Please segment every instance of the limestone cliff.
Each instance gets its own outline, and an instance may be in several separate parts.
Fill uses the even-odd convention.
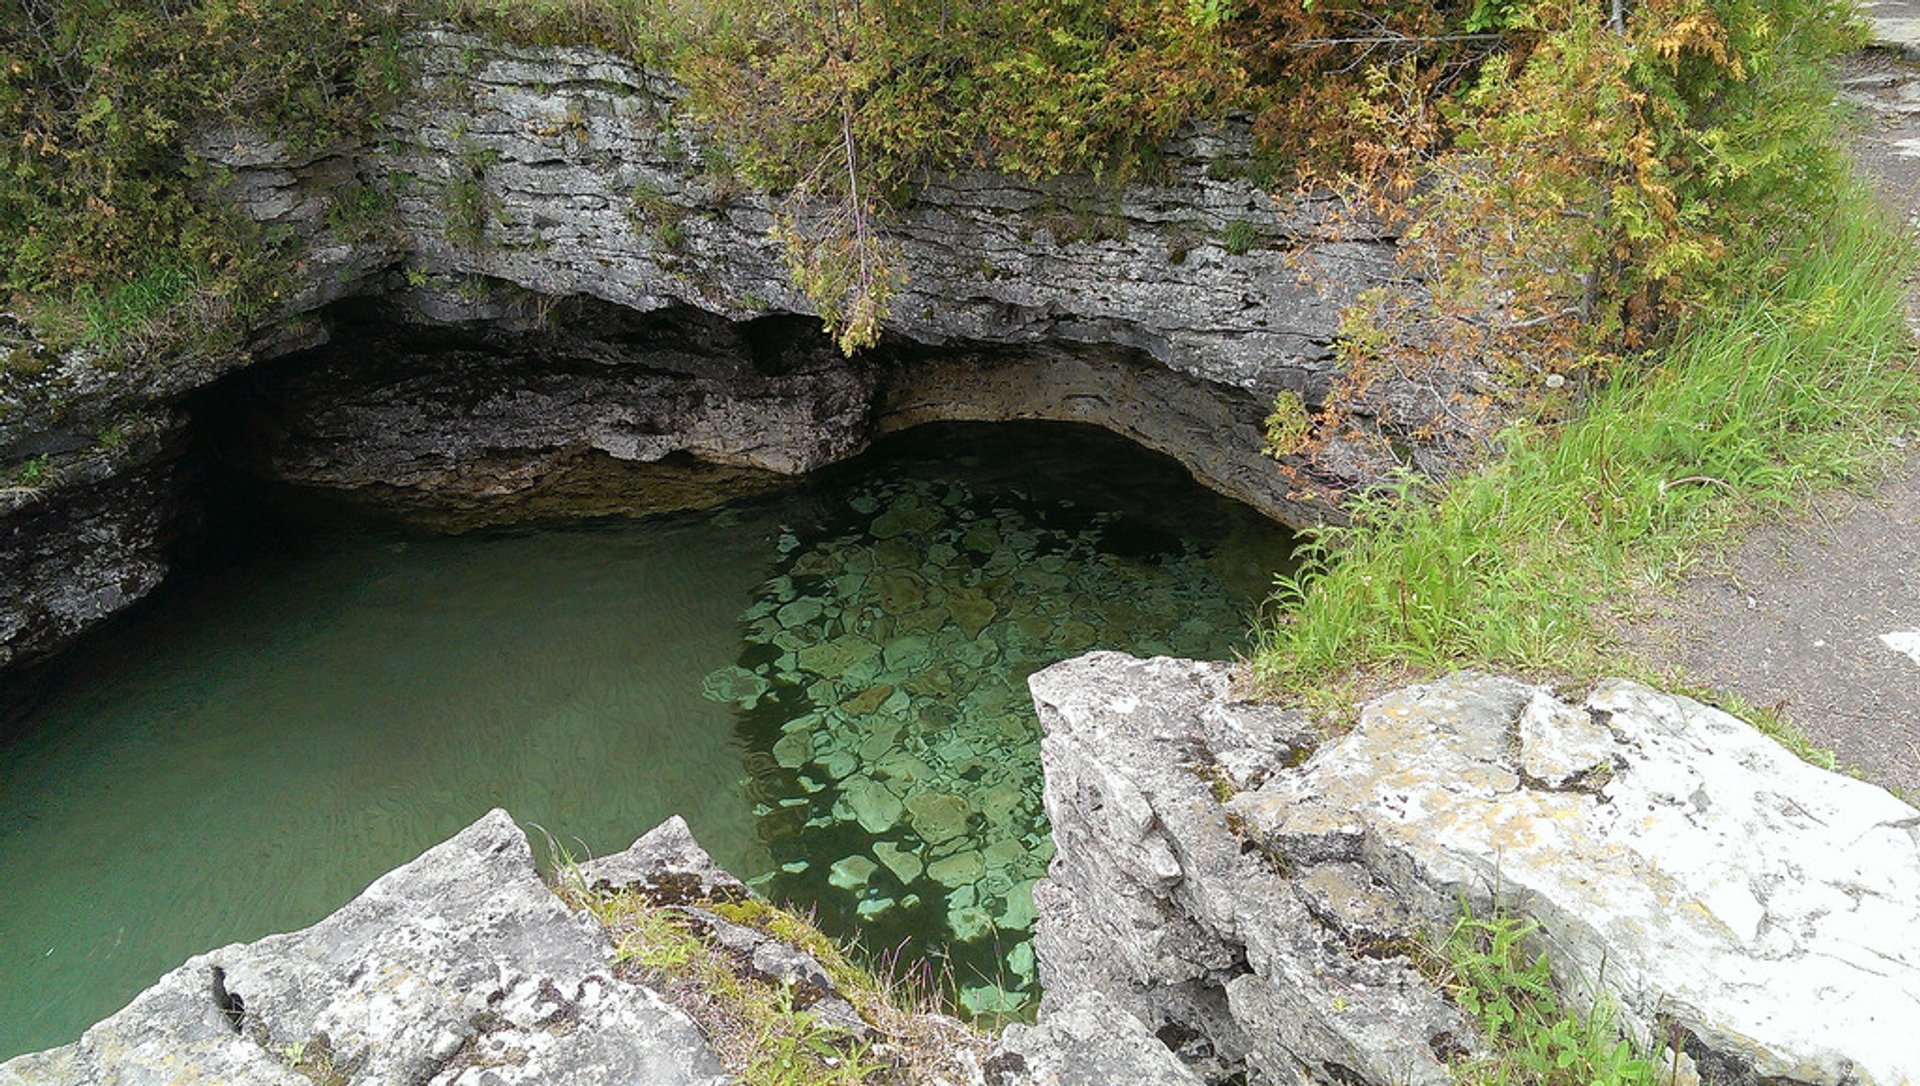
[[[1264,415],[1282,388],[1317,404],[1335,378],[1337,318],[1354,293],[1394,272],[1394,242],[1316,198],[1280,202],[1238,176],[1251,139],[1234,123],[1174,140],[1152,180],[1110,187],[1083,178],[1037,183],[988,172],[932,179],[892,224],[906,277],[879,347],[849,362],[813,330],[769,232],[773,203],[716,170],[671,81],[606,53],[567,47],[522,48],[445,30],[420,32],[407,47],[417,84],[365,144],[293,151],[268,132],[220,131],[197,140],[210,174],[209,194],[296,240],[282,308],[228,346],[105,361],[88,351],[40,357],[18,328],[0,330],[22,364],[0,381],[0,466],[14,483],[0,512],[0,565],[12,574],[0,599],[0,667],[41,658],[159,582],[183,526],[176,463],[209,388],[245,369],[260,409],[248,462],[274,476],[326,488],[496,497],[528,490],[585,455],[654,463],[676,452],[741,471],[798,472],[859,452],[876,434],[930,420],[1041,418],[1097,423],[1180,459],[1203,483],[1295,524],[1326,514],[1291,497],[1287,478],[1259,452]],[[1339,448],[1325,462],[1334,483],[1364,483],[1392,465]],[[1436,391],[1388,388],[1416,418]],[[116,444],[129,427],[159,434],[132,456]],[[1407,456],[1427,456],[1407,435],[1386,435]],[[113,471],[81,469],[109,450]]]

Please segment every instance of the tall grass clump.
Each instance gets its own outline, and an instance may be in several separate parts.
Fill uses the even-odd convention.
[[[954,1080],[970,1060],[976,1067],[988,1049],[987,1036],[948,1016],[936,982],[894,969],[898,961],[869,964],[858,948],[834,942],[805,917],[754,898],[720,897],[670,903],[643,889],[598,895],[562,872],[563,898],[596,916],[616,942],[615,969],[649,984],[691,1015],[724,1066],[746,1086],[869,1086]],[[811,957],[864,1026],[851,1032],[844,1020],[815,1014],[811,1007],[823,994],[801,979],[781,981],[722,944],[715,931],[719,922],[748,928]]]
[[[1351,524],[1311,530],[1300,570],[1278,581],[1279,616],[1264,628],[1254,670],[1269,690],[1302,689],[1339,672],[1388,664],[1434,667],[1468,664],[1585,672],[1608,664],[1607,630],[1623,599],[1664,580],[1731,529],[1779,513],[1821,488],[1862,483],[1884,460],[1890,436],[1920,413],[1920,385],[1902,318],[1903,278],[1912,250],[1857,183],[1839,194],[1828,216],[1801,229],[1770,260],[1750,259],[1756,282],[1726,303],[1685,318],[1671,347],[1643,358],[1596,391],[1580,415],[1566,424],[1520,423],[1504,434],[1501,454],[1483,469],[1432,491],[1413,479],[1355,502]]]
[[[1484,1056],[1454,1065],[1454,1078],[1462,1086],[1672,1086],[1678,1076],[1635,1051],[1633,1044],[1621,1037],[1613,1001],[1599,992],[1586,1014],[1565,1005],[1556,992],[1548,959],[1525,949],[1538,925],[1500,911],[1482,918],[1464,909],[1436,955],[1438,978],[1463,1009],[1477,1020],[1489,1044]]]

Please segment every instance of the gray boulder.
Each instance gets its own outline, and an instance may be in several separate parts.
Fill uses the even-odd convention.
[[[0,1086],[238,1082],[308,1086],[311,1082],[453,1084],[563,1083],[662,1086],[721,1086],[726,1077],[691,1020],[651,990],[619,979],[611,973],[612,946],[593,917],[570,910],[541,883],[525,837],[505,812],[495,810],[455,837],[376,881],[354,901],[313,927],[195,956],[73,1044],[0,1064]]]
[[[683,818],[675,814],[619,853],[582,863],[577,870],[578,881],[584,890],[602,894],[644,889],[652,899],[665,903],[746,899],[750,892],[740,880],[717,865],[697,842]]]
[[[1920,1019],[1920,812],[1880,788],[1807,765],[1745,723],[1710,707],[1626,681],[1606,681],[1582,702],[1564,703],[1543,689],[1493,677],[1463,674],[1391,694],[1367,705],[1354,732],[1318,751],[1308,763],[1227,804],[1253,839],[1299,866],[1331,862],[1359,866],[1429,925],[1446,924],[1463,898],[1483,914],[1498,906],[1538,923],[1562,991],[1582,1000],[1601,991],[1616,1001],[1625,1024],[1644,1044],[1679,1038],[1707,1080],[1901,1086],[1920,1080],[1920,1048],[1911,1029]]]
[[[1198,1086],[1203,1082],[1137,1020],[1096,993],[1084,992],[1054,1004],[1035,1026],[1013,1025],[1004,1030],[1000,1053],[989,1066],[998,1086]]]
[[[1371,702],[1352,733],[1318,747],[1295,717],[1234,699],[1226,666],[1098,653],[1036,673],[1030,681],[1043,726],[1046,797],[1059,855],[1037,891],[1039,960],[1049,1008],[1097,992],[1212,1065],[1214,1078],[1244,1073],[1249,1082],[1397,1083],[1448,1082],[1447,1059],[1474,1050],[1473,1028],[1393,951],[1451,929],[1464,902],[1482,917],[1498,909],[1540,926],[1529,951],[1547,952],[1562,996],[1581,1006],[1605,996],[1630,1035],[1650,1051],[1678,1043],[1677,1064],[1708,1083],[1903,1086],[1920,1080],[1920,1054],[1909,1025],[1920,1020],[1920,812],[1875,786],[1813,768],[1725,712],[1625,681],[1607,681],[1577,704],[1511,680],[1464,673]]]
[[[1042,1020],[1086,993],[1097,993],[1153,1029],[1194,1038],[1224,1073],[1245,1072],[1253,1083],[1312,1082],[1451,1084],[1447,1060],[1477,1048],[1477,1036],[1466,1018],[1387,947],[1360,943],[1333,915],[1313,908],[1317,897],[1234,836],[1219,796],[1274,775],[1312,748],[1317,738],[1298,715],[1233,698],[1228,665],[1099,652],[1047,668],[1029,679],[1044,732],[1045,801],[1058,851],[1048,877],[1036,887],[1038,960],[1045,991]],[[1380,897],[1378,888],[1362,880],[1347,897]]]

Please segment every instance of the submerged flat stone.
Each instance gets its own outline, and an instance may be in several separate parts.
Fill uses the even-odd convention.
[[[883,683],[874,685],[842,702],[840,707],[853,715],[866,715],[875,712],[895,690],[892,685]]]
[[[998,613],[998,608],[994,603],[976,591],[958,590],[947,595],[945,603],[954,624],[968,641],[972,641],[991,623]]]
[[[847,776],[860,766],[859,759],[852,751],[836,750],[817,761],[828,776],[836,780]]]
[[[949,929],[959,942],[971,942],[982,938],[994,930],[991,916],[982,908],[971,906],[963,906],[950,910],[948,919]]]
[[[831,885],[848,890],[857,890],[865,887],[871,876],[879,867],[875,862],[861,855],[852,855],[836,861],[830,868],[829,881]]]
[[[883,785],[868,777],[855,775],[842,782],[842,795],[862,829],[871,834],[880,834],[890,830],[899,820],[906,809],[897,796]]]
[[[776,762],[783,768],[796,769],[804,765],[812,758],[813,750],[812,733],[808,731],[798,731],[786,734],[774,744],[773,753]]]
[[[854,664],[869,659],[879,652],[879,646],[870,641],[852,636],[844,636],[822,642],[808,643],[796,649],[797,664],[802,670],[827,678],[837,677],[848,671]]]
[[[888,613],[898,615],[918,608],[926,597],[927,589],[926,583],[918,575],[908,572],[896,570],[880,574],[875,579],[878,586],[878,605]]]
[[[973,809],[964,797],[952,793],[930,792],[919,792],[909,798],[905,804],[915,833],[930,844],[939,844],[964,834]]]
[[[933,880],[949,887],[956,887],[977,882],[985,872],[985,865],[978,850],[968,850],[927,864],[926,874]]]
[[[932,657],[931,644],[925,636],[898,637],[884,647],[885,666],[891,671],[897,673],[910,672],[926,664]]]
[[[813,622],[821,616],[825,610],[821,601],[812,597],[803,597],[784,605],[776,612],[777,619],[782,626],[789,628],[803,627]]]
[[[1007,1014],[1016,1011],[1025,1003],[1027,998],[1024,994],[1012,993],[999,985],[963,986],[960,995],[960,1001],[973,1015]]]
[[[703,681],[703,692],[708,699],[721,702],[737,704],[746,709],[752,709],[769,688],[768,680],[756,672],[737,666],[728,666],[709,673]]]
[[[874,846],[874,855],[904,884],[911,883],[920,877],[924,869],[921,859],[915,854],[890,841],[882,841]]]

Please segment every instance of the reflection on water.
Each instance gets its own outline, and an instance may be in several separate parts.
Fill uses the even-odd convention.
[[[378,876],[498,805],[579,851],[611,852],[671,813],[682,813],[717,860],[872,946],[946,959],[967,1001],[982,1010],[1016,1007],[1032,987],[1029,886],[1049,855],[1038,799],[1037,735],[1022,679],[1034,668],[1094,646],[1208,655],[1231,651],[1286,544],[1284,534],[1198,488],[1168,463],[1103,435],[1062,427],[930,427],[780,496],[697,516],[436,539],[344,529],[307,536],[213,575],[188,579],[87,649],[0,759],[0,1057],[68,1041],[191,953],[316,921]]]

